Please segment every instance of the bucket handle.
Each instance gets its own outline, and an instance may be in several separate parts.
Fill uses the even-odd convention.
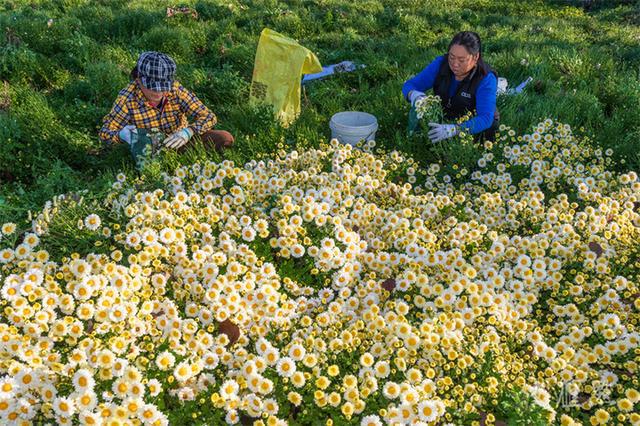
[[[372,135],[374,135],[376,133],[377,129],[373,131],[366,136],[366,138],[362,138],[366,141],[369,141]]]

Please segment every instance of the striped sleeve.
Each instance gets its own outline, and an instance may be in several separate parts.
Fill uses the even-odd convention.
[[[197,97],[197,96],[180,85],[178,89],[178,99],[181,111],[191,118],[193,120],[190,126],[196,134],[202,134],[212,129],[217,122],[217,118],[214,113],[209,110]]]
[[[128,93],[130,93],[123,89],[117,97],[111,110],[103,119],[103,124],[98,137],[104,142],[108,144],[113,144],[121,142],[118,136],[119,131],[129,124],[130,120],[130,116],[127,105]]]

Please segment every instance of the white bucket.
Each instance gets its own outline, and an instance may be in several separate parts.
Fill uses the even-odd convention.
[[[375,140],[375,136],[378,126],[376,117],[368,113],[353,111],[345,111],[333,115],[330,121],[330,126],[332,133],[332,137],[337,139],[344,144],[356,145],[359,141],[363,140],[367,141],[371,140]]]

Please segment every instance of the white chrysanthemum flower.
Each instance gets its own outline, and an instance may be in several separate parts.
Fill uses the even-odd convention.
[[[218,366],[219,362],[219,358],[217,354],[213,352],[207,352],[203,355],[202,359],[203,363],[203,367],[204,369],[213,370]]]
[[[86,282],[82,281],[75,286],[73,290],[73,294],[75,299],[79,301],[85,301],[91,298],[94,289],[87,285]]]
[[[98,229],[101,225],[101,218],[96,214],[89,214],[84,220],[84,224],[87,229],[91,231],[94,231]]]
[[[306,354],[306,350],[302,345],[298,344],[292,344],[288,352],[288,354],[290,358],[296,361],[301,361],[304,357]]]
[[[393,382],[386,382],[383,387],[383,395],[388,399],[394,399],[398,397],[400,393],[400,387],[397,383]]]
[[[131,247],[135,247],[137,245],[141,243],[142,239],[139,233],[134,231],[127,234],[126,241],[127,245]]]
[[[157,395],[163,391],[162,385],[159,380],[155,379],[152,379],[147,382],[147,388],[149,392],[149,395],[153,397],[157,396]]]
[[[17,227],[15,223],[11,222],[8,222],[3,224],[0,230],[4,236],[5,234],[6,236],[11,235],[16,231]]]
[[[34,248],[40,243],[40,238],[34,233],[26,233],[23,239],[24,244],[27,244],[29,247]]]
[[[10,400],[14,398],[17,390],[18,386],[14,378],[6,376],[0,379],[0,400]]]
[[[44,277],[43,271],[39,269],[33,268],[31,268],[25,273],[24,278],[24,283],[27,283],[33,286],[38,286],[42,284]]]
[[[161,421],[162,417],[162,413],[158,410],[156,406],[152,404],[145,404],[139,409],[139,413],[138,415],[145,425],[152,425],[157,423]]]
[[[39,391],[40,389],[40,394],[45,402],[52,402],[57,395],[57,389],[51,384],[49,383],[45,383],[40,386]]]
[[[166,371],[173,367],[175,363],[175,356],[168,351],[164,351],[157,356],[155,360],[155,363],[158,368],[163,371]]]
[[[77,278],[81,278],[87,274],[91,273],[91,265],[85,260],[81,259],[77,259],[73,261],[69,264],[71,271]]]
[[[418,403],[417,408],[418,417],[419,417],[421,421],[428,422],[432,422],[439,417],[438,410],[438,406],[436,402],[432,400],[425,400]]]
[[[142,237],[142,242],[147,246],[155,244],[158,240],[158,235],[156,231],[152,229],[147,229],[143,232]]]
[[[240,418],[238,413],[236,409],[231,409],[226,412],[225,418],[225,422],[230,425],[236,424],[239,422]]]
[[[293,359],[287,357],[283,357],[278,360],[276,367],[276,370],[280,376],[285,377],[292,377],[296,370],[296,365]]]
[[[14,254],[17,259],[26,259],[32,252],[32,248],[29,244],[25,243],[22,243],[15,248]]]
[[[77,410],[81,412],[88,410],[92,410],[96,407],[97,403],[97,395],[92,391],[87,391],[83,392],[76,392],[72,394],[74,396],[74,400],[77,406]]]
[[[107,369],[111,368],[116,357],[113,352],[107,349],[103,349],[98,353],[97,358],[97,366],[101,368]]]
[[[127,316],[127,311],[124,305],[117,304],[112,306],[109,310],[109,320],[113,322],[121,322],[125,320]]]
[[[239,387],[238,383],[235,380],[231,379],[223,382],[220,388],[219,393],[223,400],[227,400],[236,399],[238,395]]]
[[[160,241],[164,244],[169,244],[173,243],[176,237],[176,233],[174,229],[167,227],[165,227],[159,232],[158,237]]]
[[[103,420],[99,413],[95,413],[87,410],[79,412],[79,418],[80,424],[84,425],[88,425],[103,426]]]
[[[53,408],[55,412],[58,416],[65,417],[71,417],[75,413],[76,409],[75,403],[70,398],[62,397],[56,397],[53,402]]]
[[[193,372],[189,363],[185,361],[183,361],[176,365],[173,373],[176,380],[180,382],[184,382],[193,376]]]
[[[362,426],[383,426],[383,424],[379,416],[377,415],[370,415],[363,417],[360,424]]]
[[[15,258],[15,254],[13,250],[7,248],[7,249],[0,250],[0,263],[5,264],[9,263],[10,262]]]
[[[16,374],[15,379],[16,384],[19,388],[21,392],[39,387],[40,383],[40,379],[34,370],[29,368],[23,368]]]
[[[379,361],[375,364],[374,368],[375,376],[379,378],[386,378],[389,376],[391,369],[388,361]]]
[[[76,391],[80,392],[84,392],[88,390],[92,390],[95,385],[95,381],[91,374],[88,370],[84,369],[78,369],[74,374],[72,381]]]

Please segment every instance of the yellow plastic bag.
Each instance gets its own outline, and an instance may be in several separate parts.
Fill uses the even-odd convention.
[[[264,102],[273,106],[277,117],[286,127],[295,120],[300,112],[301,74],[308,74],[322,71],[322,67],[316,55],[311,51],[300,45],[295,41],[265,27],[261,34],[256,54],[251,87],[250,96],[253,101]]]

